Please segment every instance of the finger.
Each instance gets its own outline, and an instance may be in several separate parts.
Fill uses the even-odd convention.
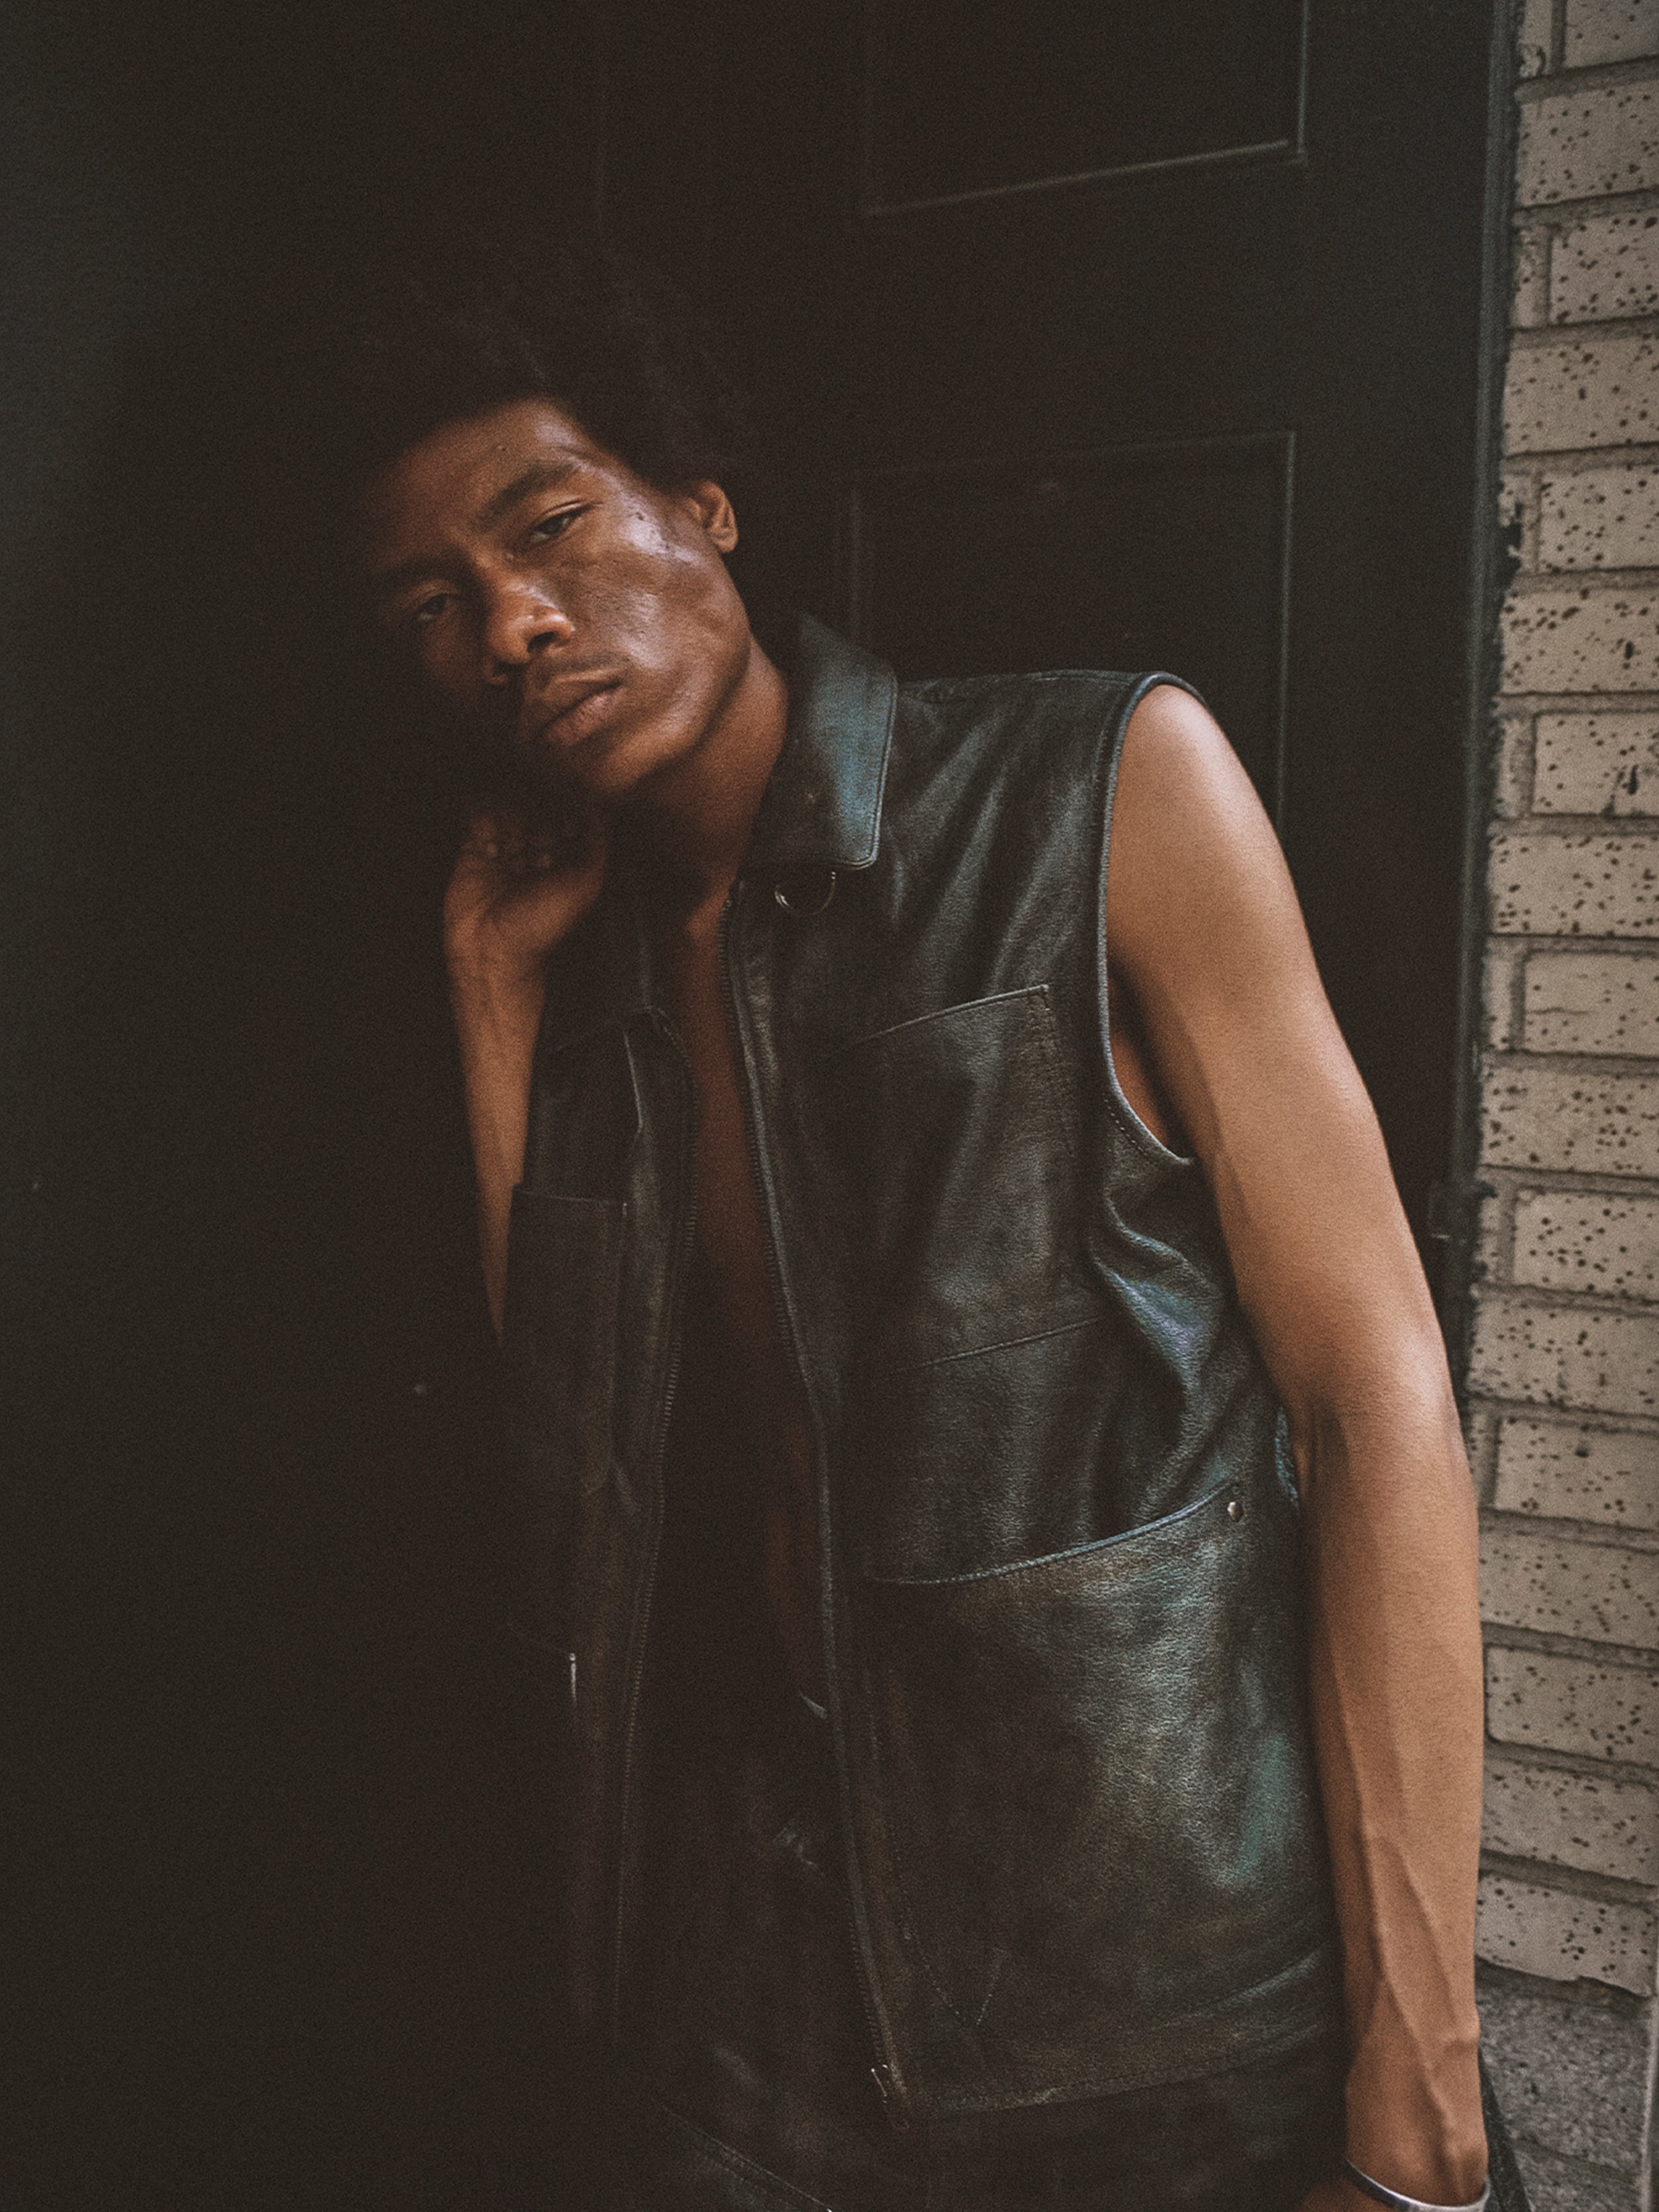
[[[520,810],[507,802],[493,801],[472,809],[461,848],[463,854],[513,868],[522,868],[530,841],[526,825]]]

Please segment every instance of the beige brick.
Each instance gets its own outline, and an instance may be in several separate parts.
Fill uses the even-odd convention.
[[[1552,60],[1553,0],[1523,0],[1517,33],[1516,73],[1522,81],[1544,74]]]
[[[1486,1779],[1483,1843],[1487,1850],[1638,1882],[1659,1881],[1659,1792],[1648,1784],[1518,1764],[1500,1756],[1489,1759]]]
[[[1522,1040],[1528,1051],[1659,1055],[1659,957],[1615,952],[1541,951],[1528,957],[1524,970]]]
[[[1500,717],[1495,723],[1492,802],[1494,813],[1500,818],[1521,817],[1532,810],[1534,718],[1523,714]]]
[[[1624,1415],[1659,1415],[1659,1318],[1528,1303],[1487,1287],[1477,1297],[1469,1386],[1480,1395],[1533,1405]]]
[[[1500,1423],[1493,1503],[1504,1511],[1645,1528],[1659,1528],[1659,1435],[1605,1431],[1513,1417]]]
[[[1540,715],[1536,726],[1536,793],[1534,803],[1539,812],[1636,816],[1659,813],[1659,720],[1650,715],[1614,710],[1599,714]]]
[[[1482,994],[1485,1043],[1490,1052],[1504,1052],[1518,1048],[1521,1043],[1514,1013],[1516,977],[1522,963],[1519,946],[1513,940],[1493,939],[1487,941],[1483,969]]]
[[[1659,1297],[1659,1198],[1591,1192],[1523,1192],[1517,1200],[1515,1214],[1513,1278],[1516,1282],[1542,1288],[1651,1300]]]
[[[1659,690],[1659,587],[1583,586],[1512,592],[1505,603],[1502,625],[1504,689],[1510,692],[1610,693]]]
[[[1489,1527],[1482,1531],[1480,1545],[1481,1616],[1493,1625],[1649,1650],[1659,1650],[1659,1554],[1629,1550],[1616,1545],[1581,1542],[1532,1533]]]
[[[1635,334],[1584,334],[1569,340],[1516,348],[1511,354],[1506,382],[1504,422],[1509,453],[1564,452],[1659,441],[1659,339]]]
[[[1507,829],[1494,835],[1489,858],[1488,880],[1492,908],[1492,928],[1499,934],[1584,935],[1644,938],[1659,935],[1659,837],[1584,832],[1564,834]]]
[[[1656,1935],[1653,1913],[1646,1905],[1586,1898],[1490,1874],[1480,1877],[1477,1910],[1476,1955],[1492,1964],[1557,1980],[1589,1979],[1644,1996],[1654,1989]]]
[[[1659,561],[1659,466],[1644,463],[1546,477],[1541,483],[1538,559],[1540,566],[1549,570],[1643,568]]]
[[[1596,216],[1568,228],[1557,234],[1550,257],[1547,319],[1563,324],[1644,316],[1659,311],[1659,215],[1650,210]]]
[[[1568,0],[1565,21],[1565,64],[1570,70],[1659,54],[1659,0]]]
[[[1550,236],[1545,229],[1531,229],[1517,233],[1514,245],[1512,272],[1511,322],[1515,328],[1542,326],[1549,319],[1549,281]]]
[[[1533,566],[1528,525],[1531,500],[1532,486],[1530,472],[1506,472],[1500,482],[1498,506],[1499,531],[1511,545],[1522,553],[1523,566]]]
[[[1490,1166],[1650,1176],[1659,1174],[1659,1080],[1649,1074],[1585,1073],[1553,1064],[1505,1060],[1492,1064],[1483,1085],[1485,1119],[1484,1160]]]
[[[1490,1188],[1475,1196],[1473,1249],[1475,1281],[1505,1279],[1507,1276],[1505,1215],[1503,1194]]]
[[[1659,1673],[1536,1651],[1489,1648],[1486,1659],[1487,1732],[1498,1741],[1648,1765],[1659,1762]]]
[[[1521,107],[1516,191],[1517,204],[1528,207],[1643,189],[1659,182],[1659,88],[1648,82],[1564,91],[1525,102]]]

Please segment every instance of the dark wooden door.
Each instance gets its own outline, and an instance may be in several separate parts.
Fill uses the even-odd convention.
[[[1330,994],[1377,1103],[1414,1224],[1449,1167],[1455,1071],[1471,544],[1478,453],[1483,178],[1492,21],[1485,7],[1429,0],[1162,0],[1159,5],[981,0],[613,1],[603,200],[609,226],[708,301],[750,383],[781,465],[759,517],[769,559],[797,596],[917,676],[1057,665],[1170,666],[1201,687],[1242,754],[1286,842]]]

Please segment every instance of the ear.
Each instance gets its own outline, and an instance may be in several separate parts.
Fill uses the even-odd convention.
[[[689,486],[684,495],[687,505],[720,554],[729,554],[738,544],[738,535],[735,517],[729,498],[720,485],[709,480]]]

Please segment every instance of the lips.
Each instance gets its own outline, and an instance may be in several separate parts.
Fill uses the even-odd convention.
[[[608,717],[613,699],[620,687],[620,679],[605,674],[563,679],[534,704],[536,738],[563,746],[576,744],[597,729]]]
[[[623,679],[597,674],[593,677],[567,677],[531,705],[536,742],[566,748],[579,744],[608,720]]]

